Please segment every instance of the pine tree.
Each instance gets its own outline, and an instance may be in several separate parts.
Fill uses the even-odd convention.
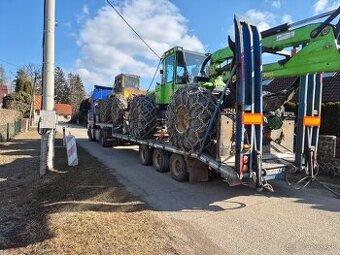
[[[23,85],[23,87],[22,91],[23,91],[29,94],[29,95],[33,95],[33,86],[31,81],[30,80],[26,80]]]
[[[17,72],[16,78],[15,81],[15,91],[17,92],[22,91],[26,91],[24,90],[25,88],[25,83],[28,79],[28,75],[26,73],[23,68],[20,68]]]
[[[77,115],[79,111],[80,105],[81,103],[85,98],[86,93],[85,92],[84,86],[80,77],[78,74],[74,74],[70,73],[68,74],[69,92],[69,102],[72,106],[75,114]]]
[[[56,67],[55,70],[55,91],[56,101],[59,103],[69,103],[69,87],[63,71],[60,67]]]

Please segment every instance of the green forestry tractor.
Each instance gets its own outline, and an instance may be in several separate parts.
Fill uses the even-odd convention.
[[[170,143],[179,149],[189,152],[196,152],[201,146],[211,117],[218,102],[218,98],[225,86],[229,83],[228,90],[220,108],[235,108],[235,96],[236,76],[230,77],[231,69],[235,60],[233,59],[235,43],[229,38],[229,47],[223,48],[211,54],[204,54],[187,50],[180,47],[175,47],[165,52],[161,59],[161,83],[156,85],[155,91],[149,95],[134,96],[130,105],[128,120],[130,135],[138,139],[145,139],[152,138],[157,130],[166,130]],[[311,73],[333,72],[340,71],[340,44],[339,40],[340,28],[340,22],[333,26],[330,22],[340,13],[340,7],[325,22],[315,23],[309,23],[318,17],[291,24],[286,23],[268,30],[261,33],[262,52],[282,57],[279,61],[263,65],[263,79],[298,76]],[[297,87],[273,99],[273,95],[266,97],[264,94],[264,115],[268,116],[279,109],[295,92]],[[206,139],[210,142],[214,142],[214,127]],[[275,126],[275,121],[267,124]]]

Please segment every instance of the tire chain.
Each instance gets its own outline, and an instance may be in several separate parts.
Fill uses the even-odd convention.
[[[154,99],[148,96],[135,96],[132,100],[130,104],[130,108],[128,120],[129,120],[129,133],[135,138],[140,139],[144,139],[151,138],[155,132],[157,121],[157,111]]]
[[[187,85],[178,89],[173,95],[167,110],[167,126],[169,134],[169,140],[174,146],[188,152],[196,152],[200,147],[207,129],[208,124],[216,105],[216,99],[208,89],[195,85]],[[187,108],[189,113],[189,128],[182,134],[179,133],[176,128],[176,109],[181,106]],[[208,135],[208,145],[214,134],[214,128],[212,128],[213,131]]]
[[[124,112],[128,107],[128,103],[124,96],[119,94],[116,94],[112,96],[111,113],[111,118],[113,125],[118,126],[123,124],[123,120]]]
[[[108,98],[101,100],[98,102],[99,110],[99,116],[100,122],[107,123],[111,123],[112,121],[111,116],[111,112],[112,98]]]

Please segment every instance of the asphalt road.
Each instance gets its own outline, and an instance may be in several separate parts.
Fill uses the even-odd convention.
[[[164,220],[170,223],[180,225],[177,231],[182,231],[183,238],[195,242],[205,242],[212,254],[336,254],[340,254],[340,201],[331,194],[321,189],[309,188],[302,190],[295,190],[282,181],[271,182],[275,189],[275,193],[265,192],[259,193],[247,187],[229,187],[222,179],[217,178],[205,183],[180,183],[173,180],[168,173],[164,174],[156,172],[151,166],[144,166],[139,163],[137,146],[122,146],[111,148],[102,148],[97,142],[88,142],[85,128],[68,127],[67,130],[77,137],[77,143],[109,167],[122,183],[127,186],[129,190],[151,206]],[[201,250],[196,254],[202,254]]]

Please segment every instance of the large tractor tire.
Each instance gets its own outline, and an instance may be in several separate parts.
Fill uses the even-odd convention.
[[[145,96],[135,96],[130,104],[129,118],[129,132],[134,138],[141,139],[147,139],[152,137],[155,131],[156,127],[157,117],[156,115],[157,111],[156,106],[154,101],[151,97]]]
[[[108,97],[110,98],[102,99],[104,100],[99,100],[98,104],[99,110],[99,118],[100,122],[105,123],[110,123],[112,122],[111,117],[111,112],[112,98]]]
[[[200,147],[207,129],[208,124],[216,105],[216,100],[211,92],[203,87],[195,85],[188,85],[180,88],[174,93],[171,102],[168,106],[167,113],[167,127],[169,135],[169,139],[172,144],[179,149],[189,152],[196,152]],[[208,138],[208,144],[211,140],[214,132],[211,131]]]
[[[117,94],[116,94],[112,96],[111,111],[111,116],[112,122],[114,126],[118,126],[123,124],[123,120],[124,112],[127,108],[128,106],[127,100],[125,99],[123,95]]]

